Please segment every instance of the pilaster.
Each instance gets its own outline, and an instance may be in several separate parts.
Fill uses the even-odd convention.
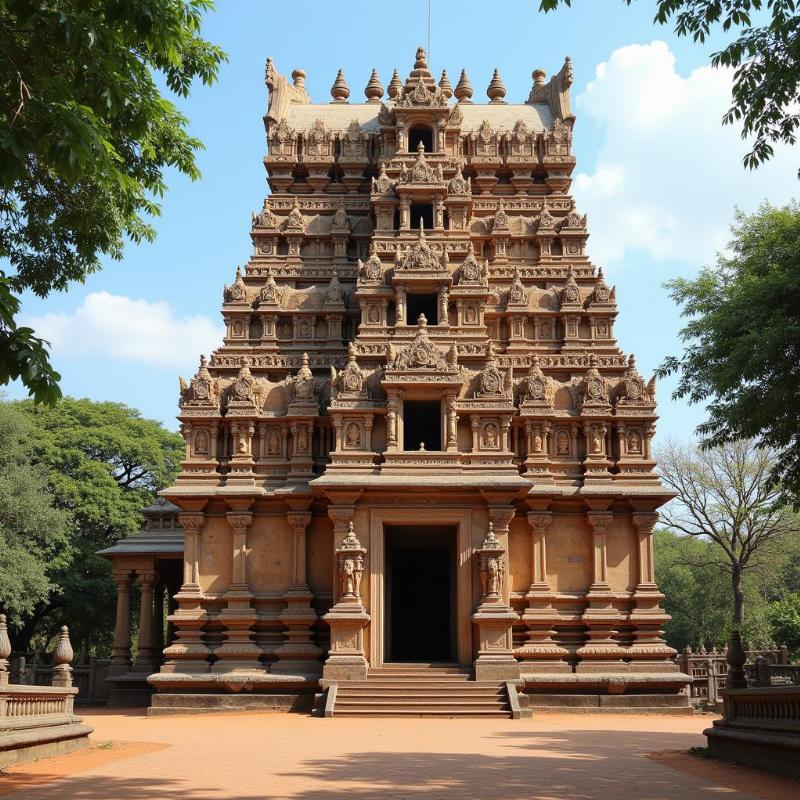
[[[153,606],[154,588],[157,578],[156,572],[152,570],[140,570],[136,571],[140,590],[140,609],[137,644],[137,655],[133,671],[151,673],[156,669],[154,654],[153,627]]]
[[[114,638],[111,663],[109,671],[109,675],[118,675],[130,672],[131,668],[130,602],[131,573],[127,570],[122,571],[113,570],[112,575],[117,585],[117,599]]]
[[[608,512],[590,511],[586,514],[588,526],[591,530],[593,559],[593,581],[586,596],[587,606],[581,619],[587,627],[587,642],[575,652],[580,659],[576,672],[627,671],[627,665],[622,661],[627,652],[614,637],[618,628],[625,618],[614,605],[616,595],[611,590],[608,578],[607,551],[607,539],[614,515]]]

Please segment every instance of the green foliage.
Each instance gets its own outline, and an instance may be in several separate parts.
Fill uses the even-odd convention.
[[[684,347],[681,357],[668,356],[656,372],[662,377],[676,372],[680,379],[674,397],[708,405],[708,419],[697,429],[707,447],[748,437],[778,453],[772,476],[800,501],[800,336],[800,205],[793,203],[780,209],[766,204],[750,217],[738,212],[728,255],[718,255],[716,267],[703,269],[695,280],[679,279],[668,283],[673,298],[682,308],[681,315],[689,320],[680,334]]]
[[[59,376],[50,368],[46,346],[28,329],[15,326],[18,303],[14,294],[29,289],[42,298],[100,269],[102,255],[120,260],[125,240],[152,240],[155,231],[145,218],[160,213],[157,199],[165,193],[164,169],[173,168],[195,180],[199,175],[194,156],[201,143],[187,133],[187,120],[158,88],[161,79],[176,96],[187,96],[194,79],[212,84],[226,55],[199,35],[203,14],[214,7],[212,0],[7,0],[0,4],[0,80],[3,102],[0,112],[0,257],[11,265],[9,274],[0,273],[0,385],[19,376],[37,401],[56,402]]]
[[[177,473],[184,450],[183,438],[122,404],[65,398],[51,408],[28,401],[0,404],[0,428],[5,413],[18,422],[16,427],[10,426],[0,449],[0,476],[8,459],[6,452],[19,454],[10,463],[9,472],[15,477],[33,469],[39,475],[38,496],[69,523],[64,537],[53,536],[57,529],[43,520],[32,518],[35,534],[48,543],[51,561],[47,573],[50,584],[37,594],[34,606],[16,607],[13,612],[25,623],[14,644],[25,650],[32,639],[67,621],[70,626],[74,643],[96,651],[108,648],[113,627],[115,588],[110,576],[110,563],[94,553],[140,528],[141,508],[154,500],[156,491],[171,483]],[[0,574],[17,572],[23,563],[21,553],[10,553],[7,570],[0,567]],[[0,514],[2,507],[2,485],[0,481]]]
[[[0,403],[0,608],[14,619],[32,613],[38,604],[45,602],[56,588],[54,582],[56,574],[69,563],[72,557],[71,536],[73,529],[69,513],[54,506],[52,496],[47,492],[46,471],[29,463],[30,451],[26,444],[29,427],[23,415],[7,403]]]
[[[769,608],[769,620],[775,641],[788,646],[790,652],[796,657],[800,651],[800,594],[794,592],[787,594],[782,598],[771,604]]]
[[[773,155],[775,143],[782,142],[792,145],[796,143],[800,116],[797,112],[796,100],[800,90],[800,18],[797,14],[798,4],[793,0],[658,0],[654,22],[663,25],[673,22],[675,35],[704,44],[717,26],[725,33],[736,32],[736,37],[722,50],[711,55],[711,64],[716,67],[729,67],[734,69],[731,107],[722,119],[725,124],[742,123],[742,138],[752,138],[752,147],[743,160],[746,167],[755,168]],[[571,6],[571,0],[540,0],[540,10],[547,12],[561,5]],[[629,6],[635,0],[623,0]]]

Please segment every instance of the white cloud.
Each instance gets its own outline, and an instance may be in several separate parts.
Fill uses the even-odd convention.
[[[71,313],[51,313],[29,318],[25,322],[40,336],[50,341],[55,358],[96,355],[162,367],[187,368],[195,364],[200,353],[208,353],[222,343],[223,329],[202,315],[176,317],[168,304],[164,301],[152,302],[104,292],[95,292],[87,295],[81,305]]]
[[[732,71],[701,67],[684,78],[676,70],[675,58],[665,42],[655,41],[646,45],[631,45],[615,50],[607,61],[597,65],[595,76],[576,100],[579,121],[587,116],[601,133],[594,172],[576,174],[574,189],[579,207],[590,214],[589,254],[600,264],[624,259],[630,253],[640,252],[658,260],[679,259],[702,265],[727,243],[734,205],[751,212],[766,198],[775,203],[785,202],[797,192],[798,151],[778,146],[772,160],[753,173],[743,168],[740,160],[749,147],[734,126],[722,126],[721,119],[730,104]]]

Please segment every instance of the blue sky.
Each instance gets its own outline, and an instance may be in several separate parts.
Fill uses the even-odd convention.
[[[534,67],[555,73],[569,54],[574,61],[573,110],[577,114],[575,192],[580,210],[589,214],[589,253],[616,286],[620,313],[615,331],[622,350],[636,352],[640,369],[647,377],[665,354],[678,352],[679,315],[661,285],[671,277],[693,275],[724,244],[735,204],[749,212],[765,199],[782,204],[795,194],[797,165],[792,153],[779,149],[772,164],[755,174],[744,171],[739,160],[747,148],[733,129],[722,130],[720,119],[729,99],[730,75],[709,70],[708,57],[720,41],[701,46],[674,37],[669,29],[652,25],[654,2],[638,2],[629,8],[619,0],[576,0],[574,7],[546,15],[538,13],[538,0],[507,0],[503,3],[433,0],[430,68],[438,75],[445,67],[454,86],[462,67],[466,67],[479,102],[496,66],[500,68],[510,103],[526,100]],[[267,55],[288,76],[296,66],[307,70],[306,84],[314,102],[326,102],[338,68],[343,68],[354,102],[359,102],[373,66],[386,87],[395,66],[403,79],[412,66],[416,46],[427,44],[427,0],[407,0],[401,4],[357,1],[295,4],[252,0],[220,0],[218,10],[209,16],[203,34],[226,50],[230,58],[213,88],[198,86],[190,99],[180,104],[206,149],[198,156],[204,179],[195,183],[171,174],[154,244],[130,245],[122,262],[112,262],[82,285],[43,300],[25,296],[22,316],[53,340],[53,360],[63,376],[62,390],[71,395],[124,402],[175,429],[178,374],[193,374],[198,356],[219,342],[221,289],[250,254],[250,213],[260,207],[267,188],[263,166],[266,93],[262,76]],[[670,383],[659,385],[659,436],[689,437],[703,411],[669,400]],[[22,387],[14,386],[9,396],[24,396]]]

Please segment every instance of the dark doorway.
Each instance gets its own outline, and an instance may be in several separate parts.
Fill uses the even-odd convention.
[[[418,230],[420,226],[420,221],[422,221],[422,226],[424,230],[432,230],[434,226],[433,205],[421,203],[420,204],[412,203],[410,206],[410,227],[415,230]]]
[[[418,451],[423,442],[425,451],[441,451],[441,431],[442,421],[440,401],[415,401],[405,400],[403,404],[403,425],[404,451]]]
[[[448,527],[399,526],[386,529],[386,625],[385,660],[391,662],[456,662],[455,587],[456,538],[454,528]]]
[[[420,314],[424,314],[428,325],[438,325],[438,299],[436,294],[407,294],[407,324],[412,325],[417,325]]]
[[[433,132],[430,128],[422,126],[414,126],[409,129],[408,138],[408,150],[411,154],[417,151],[419,143],[422,142],[425,152],[429,153],[433,152]]]

